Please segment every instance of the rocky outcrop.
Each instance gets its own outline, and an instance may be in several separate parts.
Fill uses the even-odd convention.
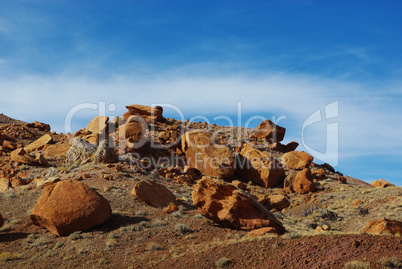
[[[136,105],[128,105],[130,106],[126,106],[126,107],[129,111],[125,113],[124,114],[122,118],[123,121],[126,121],[130,116],[134,115],[138,115],[142,117],[149,123],[152,121],[159,121],[163,120],[163,108],[159,106],[151,107],[152,106]]]
[[[149,205],[158,208],[166,208],[169,204],[173,204],[180,205],[181,201],[168,189],[165,186],[154,181],[146,180],[142,180],[134,185],[131,194],[135,197]]]
[[[68,144],[63,144],[63,143],[61,144],[49,145],[44,148],[44,157],[47,158],[52,158],[52,159],[60,157],[65,157],[67,152],[70,148],[70,145]]]
[[[30,165],[36,165],[35,159],[31,156],[27,154],[23,148],[19,148],[11,152],[10,157],[12,161],[19,163]]]
[[[284,181],[284,190],[286,193],[290,193],[294,192],[293,187],[294,181],[298,172],[298,171],[291,170],[287,176],[286,177]]]
[[[268,188],[276,186],[282,184],[285,177],[285,173],[283,168],[280,162],[272,156],[266,153],[254,148],[247,144],[244,144],[239,154],[236,159],[236,173],[246,181],[252,181],[259,185]]]
[[[382,218],[380,219],[371,221],[366,224],[360,231],[364,233],[371,234],[385,234],[398,235],[396,234],[402,235],[402,222],[400,221],[390,219]]]
[[[285,152],[295,151],[299,144],[298,142],[292,141],[290,142],[289,143],[285,145]]]
[[[290,206],[290,203],[288,199],[283,195],[277,194],[273,195],[269,195],[260,201],[267,209],[275,209],[280,211]]]
[[[370,183],[370,185],[375,186],[373,187],[381,188],[394,187],[396,186],[391,183],[383,179],[378,179],[380,180],[376,180]]]
[[[90,132],[95,134],[102,133],[106,132],[107,130],[108,123],[109,119],[109,117],[105,116],[96,116],[95,118],[90,121],[87,125],[85,129]]]
[[[114,163],[117,161],[117,157],[114,151],[114,149],[109,147],[109,144],[107,140],[102,140],[96,150],[94,157],[93,163],[97,164],[100,163]]]
[[[287,167],[291,169],[300,169],[308,168],[312,162],[313,161],[313,157],[312,156],[305,152],[299,151],[290,151],[292,152],[285,153],[282,157],[282,163]]]
[[[4,223],[4,221],[2,216],[0,213],[0,227],[2,227]]]
[[[49,185],[45,187],[30,216],[34,224],[46,228],[52,233],[59,236],[67,235],[76,231],[82,231],[103,223],[107,221],[111,216],[112,211],[108,201],[95,191],[81,182],[74,180],[68,180]]]
[[[209,132],[201,130],[186,132],[182,137],[182,149],[185,153],[187,162],[190,167],[198,169],[203,175],[212,176],[223,178],[231,178],[234,174],[234,157],[232,152],[227,146],[219,144],[215,144],[212,138],[212,134]]]
[[[71,147],[67,152],[66,155],[66,161],[65,161],[67,165],[71,165],[75,164],[80,165],[86,164],[92,162],[93,155],[95,154],[96,150],[96,146],[81,138],[77,137],[73,140]]]
[[[271,120],[267,119],[267,120],[262,121],[259,126],[257,126],[255,135],[257,139],[265,139],[271,143],[278,142],[282,141],[284,138],[286,130],[285,128],[275,124]]]
[[[43,147],[53,141],[52,137],[48,134],[45,134],[45,135],[41,137],[35,141],[28,145],[24,147],[25,152],[29,153],[34,151],[41,150]]]
[[[250,195],[243,191],[238,189],[232,185],[218,179],[214,179],[210,177],[203,177],[193,188],[192,197],[194,205],[196,205],[200,214],[223,226],[237,229],[248,230],[252,230],[267,227],[272,227],[271,233],[281,234],[286,231],[281,222],[277,220],[271,212]]]
[[[49,132],[50,130],[51,129],[49,124],[42,123],[37,121],[36,121],[32,123],[26,123],[25,126],[30,128],[34,128],[40,130],[40,131]]]
[[[311,171],[309,168],[305,168],[296,175],[293,185],[293,190],[298,193],[301,194],[305,194],[311,192],[312,192],[316,189],[312,178]]]

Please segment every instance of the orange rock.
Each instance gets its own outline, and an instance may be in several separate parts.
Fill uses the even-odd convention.
[[[204,176],[193,188],[192,197],[194,205],[196,205],[200,214],[209,219],[224,226],[244,230],[253,230],[265,227],[271,227],[273,232],[280,234],[286,232],[281,222],[277,220],[271,212],[250,195],[243,191],[238,189],[232,185],[227,183],[222,180]]]
[[[53,140],[52,138],[49,134],[45,134],[45,135],[41,137],[35,141],[28,145],[24,147],[24,150],[28,153],[38,150],[42,149],[45,145],[49,143]]]
[[[388,182],[383,179],[378,179],[380,180],[376,180],[370,183],[370,185],[371,185],[378,188],[394,187],[396,186],[389,182]]]
[[[286,177],[284,181],[284,190],[286,193],[290,193],[294,192],[293,187],[294,181],[298,172],[296,171],[292,171],[292,169]]]
[[[277,194],[279,195],[268,195],[266,199],[266,207],[269,209],[275,209],[280,211],[281,210],[290,206],[290,203],[288,199],[283,195]]]
[[[172,181],[177,183],[180,184],[184,185],[191,186],[194,184],[194,180],[191,178],[185,175],[179,175],[174,177],[173,176]]]
[[[395,235],[397,234],[402,235],[402,222],[400,221],[383,218],[382,219],[374,220],[367,223],[360,231],[369,234],[390,234]]]
[[[124,112],[122,119],[124,121],[126,121],[129,116],[132,115],[139,115],[144,118],[145,118],[147,122],[155,121],[159,121],[163,120],[163,108],[159,106],[152,107],[148,106],[140,105],[130,105],[125,107],[130,111],[125,113]]]
[[[314,233],[317,234],[319,234],[325,232],[325,231],[322,227],[318,226],[317,226]]]
[[[57,144],[53,145],[48,145],[45,150],[44,153],[44,157],[47,158],[54,158],[52,159],[59,157],[65,157],[67,152],[69,149],[71,145],[67,144]]]
[[[238,180],[234,180],[230,183],[234,186],[239,189],[244,190],[246,189],[247,186],[248,185]]]
[[[12,161],[29,165],[35,165],[36,163],[33,157],[30,156],[26,154],[25,150],[22,147],[11,152],[10,156]]]
[[[229,147],[222,145],[217,145],[213,144],[211,133],[201,130],[186,132],[182,137],[182,147],[186,155],[186,159],[189,166],[198,169],[203,175],[212,176],[223,178],[231,178],[234,174],[234,157]]]
[[[97,116],[89,122],[86,127],[86,130],[91,132],[95,134],[107,132],[107,124],[109,120],[109,117],[105,116]]]
[[[293,141],[289,142],[288,144],[286,144],[285,148],[285,152],[295,151],[299,144],[298,142]]]
[[[309,168],[305,168],[296,175],[293,186],[294,191],[300,194],[304,194],[315,191],[315,185],[313,181],[312,182],[311,172]]]
[[[353,205],[356,206],[360,203],[360,200],[358,199],[354,201]]]
[[[301,169],[308,168],[312,162],[313,161],[313,157],[307,153],[306,152],[298,151],[290,151],[292,152],[285,153],[282,157],[282,163],[287,167],[293,169]]]
[[[8,178],[0,177],[0,192],[4,192],[10,189],[10,180]]]
[[[44,227],[54,234],[59,236],[66,235],[76,231],[82,231],[103,223],[107,221],[111,216],[112,211],[108,201],[95,191],[81,182],[74,180],[68,180],[49,185],[45,187],[30,216],[34,224],[40,226]]]
[[[41,131],[49,132],[50,130],[51,129],[49,124],[42,123],[40,122],[36,121],[32,123],[26,123],[25,126],[28,127],[37,129]]]
[[[283,168],[280,162],[272,156],[266,153],[254,148],[247,144],[244,144],[240,153],[237,157],[236,162],[236,172],[240,177],[246,181],[252,181],[261,186],[268,188],[276,186],[282,184],[285,177],[285,173]]]
[[[181,201],[168,189],[165,186],[154,181],[146,180],[142,180],[134,185],[131,194],[140,200],[151,206],[158,208],[164,208],[172,203],[177,205],[181,205]]]
[[[318,168],[320,169],[312,169],[312,175],[313,179],[321,180],[325,178],[326,178],[326,176],[325,172],[323,168]]]
[[[10,150],[14,150],[17,149],[17,143],[12,142],[7,140],[4,140],[2,144],[4,148],[6,148]]]
[[[347,182],[346,178],[343,176],[338,176],[338,182],[343,183],[341,184],[346,184]]]
[[[255,136],[259,139],[265,139],[271,142],[279,142],[283,140],[285,133],[286,129],[285,128],[275,124],[271,120],[267,119],[267,120],[262,121],[258,127],[256,128],[256,132]]]
[[[178,206],[174,204],[171,204],[167,206],[168,207],[164,209],[164,213],[170,214],[174,212],[179,210]]]
[[[265,228],[256,229],[249,232],[247,233],[250,235],[255,237],[262,236],[268,233],[278,234],[276,229],[272,227],[263,227]]]

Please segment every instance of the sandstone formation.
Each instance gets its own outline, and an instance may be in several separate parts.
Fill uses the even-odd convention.
[[[117,157],[113,149],[109,147],[109,144],[107,140],[102,140],[104,141],[100,141],[99,145],[96,150],[94,157],[93,163],[97,164],[100,163],[114,163],[117,161]]]
[[[200,214],[223,226],[246,230],[252,230],[267,227],[272,227],[271,233],[282,234],[286,231],[281,222],[276,219],[272,213],[250,195],[223,181],[209,177],[203,177],[193,188],[192,197],[194,205],[196,205]]]
[[[267,119],[267,120],[262,121],[258,127],[256,128],[256,132],[255,136],[259,139],[265,139],[271,142],[279,142],[283,140],[284,138],[286,129],[285,128],[275,124],[271,120]]]
[[[126,106],[126,107],[129,111],[124,114],[122,118],[123,121],[126,121],[130,116],[134,115],[138,115],[142,117],[149,123],[152,121],[161,121],[163,118],[163,108],[159,106],[152,107],[148,106],[140,105],[128,105],[130,106]]]
[[[307,153],[306,152],[298,151],[292,151],[285,153],[282,157],[282,163],[287,167],[291,169],[300,169],[308,168],[312,162],[313,161],[313,157]]]
[[[371,221],[366,224],[360,231],[364,233],[373,234],[387,234],[398,235],[402,235],[402,222],[400,221],[390,219],[382,218],[380,219]]]
[[[280,162],[276,159],[270,155],[264,152],[254,148],[247,144],[244,144],[236,160],[236,173],[246,181],[252,181],[264,187],[268,188],[276,186],[282,184],[285,177],[285,173],[283,168]]]
[[[383,179],[378,179],[380,180],[376,180],[370,183],[370,185],[375,186],[373,187],[381,188],[394,187],[396,186],[391,183],[390,183]]]
[[[304,194],[315,191],[315,185],[312,179],[311,172],[310,168],[305,168],[296,175],[293,185],[293,190],[298,193],[300,194]]]
[[[212,138],[212,134],[208,132],[200,130],[187,132],[182,136],[182,150],[185,152],[188,165],[199,170],[203,175],[212,176],[223,178],[231,178],[234,174],[234,159],[233,154],[228,146],[213,143]]]
[[[35,151],[42,149],[45,145],[50,143],[51,141],[52,143],[52,137],[48,134],[46,134],[40,138],[32,143],[24,147],[25,152],[29,153]]]
[[[87,125],[85,129],[90,132],[95,134],[107,132],[107,124],[109,120],[109,117],[105,116],[96,116],[95,118],[90,121]]]
[[[142,180],[134,185],[131,194],[140,200],[151,206],[158,208],[166,208],[169,204],[173,204],[180,205],[181,201],[168,189],[165,186],[154,181],[146,180]]]
[[[74,180],[68,180],[49,185],[45,187],[31,214],[31,218],[34,224],[45,228],[54,234],[60,236],[67,235],[76,231],[82,231],[103,223],[107,221],[111,216],[112,211],[108,201],[95,191],[81,182]]]

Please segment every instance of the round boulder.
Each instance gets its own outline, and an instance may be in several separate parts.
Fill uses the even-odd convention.
[[[112,211],[109,202],[102,196],[86,185],[76,180],[68,180],[49,185],[45,187],[30,216],[34,224],[46,228],[52,233],[59,236],[67,235],[77,231],[82,231],[103,223],[107,221],[111,216]]]

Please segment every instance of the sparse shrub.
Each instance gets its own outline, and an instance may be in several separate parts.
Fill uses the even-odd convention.
[[[195,239],[195,236],[193,234],[189,234],[185,236],[186,241],[187,240],[191,240]]]
[[[283,239],[295,239],[301,237],[301,234],[294,232],[292,233],[286,233],[283,235],[282,236]]]
[[[143,211],[138,211],[134,214],[137,216],[143,216],[147,215],[147,212]]]
[[[115,239],[120,237],[118,236],[117,235],[113,233],[109,233],[107,236],[108,239]]]
[[[197,213],[199,214],[194,215],[194,218],[204,218],[201,214]]]
[[[101,258],[98,263],[101,265],[108,264],[108,262],[105,258]]]
[[[347,262],[344,266],[344,269],[370,269],[370,266],[366,263],[361,262],[361,261],[356,260],[354,261]]]
[[[174,212],[170,215],[176,218],[181,218],[183,215],[184,214],[180,211],[176,211]]]
[[[164,225],[164,222],[160,219],[154,219],[151,224],[151,227],[159,227]]]
[[[175,234],[179,235],[183,235],[189,233],[191,231],[189,227],[187,225],[179,223],[178,225],[177,223],[174,229]]]
[[[392,257],[383,257],[379,262],[379,263],[387,268],[402,268],[402,260],[398,259],[398,257],[394,256]]]
[[[64,242],[60,242],[56,243],[56,245],[54,247],[54,249],[61,248],[64,244]]]
[[[12,253],[8,252],[4,252],[0,254],[0,261],[5,262],[7,262],[13,260],[17,260],[21,258],[22,256],[22,254],[21,253],[11,252]]]
[[[72,241],[73,240],[79,240],[81,238],[80,231],[77,231],[72,233],[69,235],[69,237]]]
[[[107,248],[111,248],[115,246],[116,242],[114,239],[107,239],[105,242]]]
[[[150,251],[153,250],[160,250],[162,249],[161,245],[160,245],[157,243],[151,242],[151,244],[150,242],[146,248],[146,250]]]
[[[216,260],[215,266],[219,268],[222,268],[229,265],[231,262],[231,260],[225,257],[220,258],[217,262]]]

